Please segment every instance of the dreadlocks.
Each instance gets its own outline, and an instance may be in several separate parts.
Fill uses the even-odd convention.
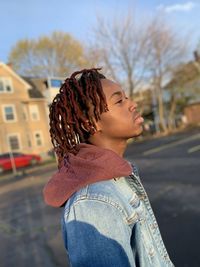
[[[76,154],[78,150],[78,144],[82,142],[86,142],[90,135],[94,134],[97,129],[93,119],[93,116],[96,121],[100,120],[100,114],[109,110],[106,102],[106,98],[104,94],[100,80],[106,78],[103,74],[99,73],[100,68],[93,68],[91,69],[85,69],[73,73],[70,78],[67,78],[60,88],[59,92],[53,100],[52,104],[50,106],[50,111],[49,115],[50,121],[50,134],[52,143],[54,147],[54,150],[58,158],[58,167],[59,167],[65,155],[69,152]],[[79,79],[76,78],[77,75],[81,75]],[[91,112],[91,104],[93,108],[92,115]],[[85,122],[89,120],[89,124]]]

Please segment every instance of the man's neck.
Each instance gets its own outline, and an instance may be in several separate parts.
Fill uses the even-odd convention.
[[[105,141],[106,140],[94,140],[87,142],[94,145],[95,145],[102,148],[108,149],[113,151],[121,157],[123,158],[123,156],[127,146],[127,140],[123,140],[119,141],[120,140],[111,140],[113,141],[109,140]]]

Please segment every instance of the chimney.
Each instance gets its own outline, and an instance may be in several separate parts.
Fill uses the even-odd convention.
[[[12,69],[13,69],[13,65],[12,62],[8,62],[7,65],[9,67]]]
[[[194,54],[195,61],[200,63],[200,56],[197,50],[196,51],[195,49]]]

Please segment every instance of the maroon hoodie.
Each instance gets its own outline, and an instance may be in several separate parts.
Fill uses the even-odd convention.
[[[63,205],[75,192],[89,184],[118,177],[131,175],[132,171],[132,167],[130,163],[121,157],[116,153],[112,150],[98,147],[94,145],[83,143],[79,143],[79,152],[75,155],[69,152],[64,159],[61,168],[56,172],[45,186],[43,190],[44,199],[47,204],[54,207],[59,207]]]

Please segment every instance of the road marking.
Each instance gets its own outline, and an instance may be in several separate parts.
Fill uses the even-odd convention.
[[[185,138],[181,140],[170,143],[159,147],[148,150],[144,152],[143,151],[143,155],[146,155],[144,156],[156,153],[168,148],[174,147],[174,146],[182,144],[195,140],[200,139],[200,134],[195,134],[195,135]]]
[[[192,153],[197,151],[200,150],[200,145],[196,145],[198,146],[195,146],[189,149],[188,152],[188,153]]]

